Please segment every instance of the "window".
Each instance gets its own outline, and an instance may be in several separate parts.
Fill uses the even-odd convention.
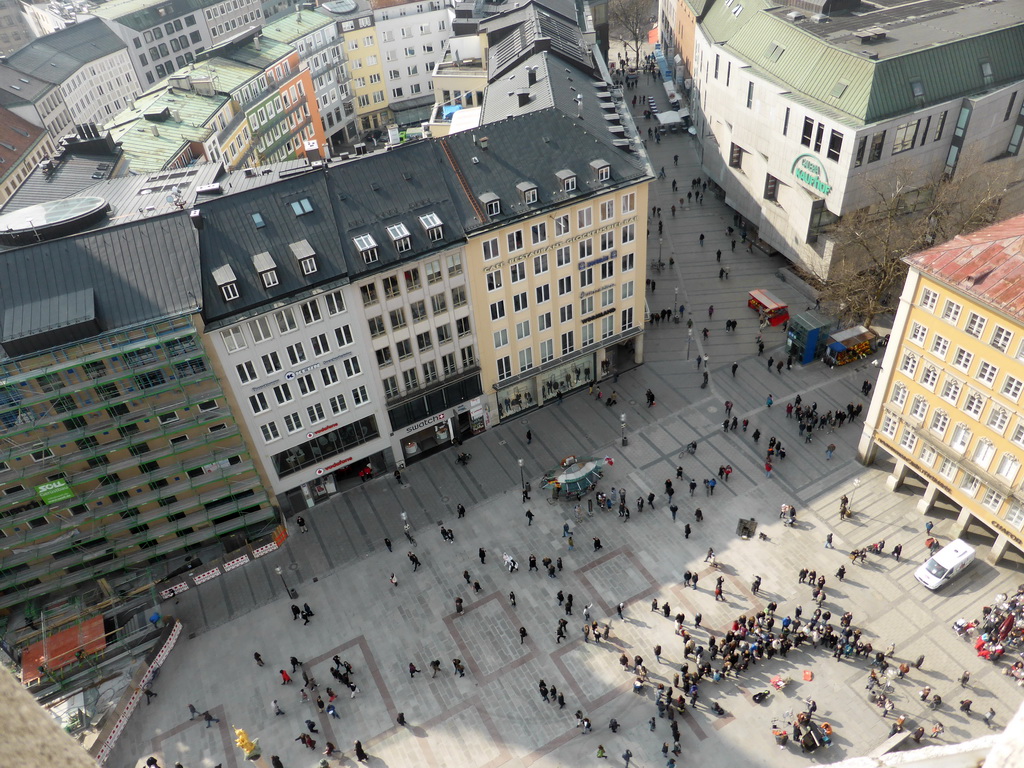
[[[944,435],[949,423],[949,415],[944,411],[940,410],[935,412],[930,425],[930,429],[940,435]]]
[[[499,270],[494,270],[486,273],[486,283],[488,292],[494,291],[502,288],[503,282],[503,273]]]
[[[899,444],[909,452],[913,452],[918,442],[918,438],[915,432],[910,427],[904,427]]]
[[[438,326],[436,329],[438,344],[441,345],[450,341],[452,337],[450,324],[444,324]]]
[[[500,199],[488,199],[486,202],[486,212],[488,216],[495,216],[500,215],[501,207]]]
[[[605,308],[612,305],[615,300],[615,286],[609,286],[601,289],[601,307]]]
[[[330,348],[326,334],[319,334],[311,339],[311,344],[314,356],[317,357],[324,355],[330,352]]]
[[[396,348],[399,360],[412,357],[412,350],[411,341],[408,339],[404,339],[396,342]]]
[[[801,137],[801,143],[803,146],[810,147],[812,142],[814,126],[814,120],[809,117],[805,117]]]
[[[594,275],[593,268],[588,268],[580,271],[580,288],[585,288],[593,284]]]
[[[635,265],[635,254],[631,253],[622,255],[621,260],[621,271],[626,272],[631,271]]]
[[[513,295],[513,302],[514,312],[520,312],[526,310],[528,306],[528,295],[526,291]]]
[[[996,474],[1004,479],[1008,483],[1012,484],[1020,468],[1020,462],[1013,456],[1009,454],[1004,454],[997,466]]]
[[[471,368],[476,365],[475,354],[472,346],[462,347],[460,352],[463,368]]]
[[[600,251],[603,253],[612,250],[615,246],[615,231],[608,231],[610,232],[605,232],[600,235]]]
[[[614,200],[608,200],[601,203],[599,209],[600,220],[603,222],[614,218]]]
[[[361,368],[357,357],[353,356],[345,359],[343,362],[343,366],[345,370],[346,377],[351,378],[360,374],[361,372]]]
[[[249,402],[253,413],[258,414],[269,410],[269,406],[264,392],[260,392],[249,397]]]
[[[253,338],[254,342],[258,344],[272,338],[272,333],[270,323],[268,318],[258,318],[248,323],[249,330]]]
[[[1012,340],[1013,335],[1011,331],[1007,329],[997,325],[994,330],[990,343],[993,347],[1003,352],[1006,352]]]
[[[884,418],[879,431],[884,435],[891,438],[895,436],[898,425],[898,421],[896,417],[887,413]]]
[[[400,295],[400,287],[397,277],[393,276],[386,276],[382,281],[384,294],[386,298],[394,298]]]
[[[979,418],[984,406],[985,400],[984,396],[979,393],[971,391],[966,398],[963,408],[964,412],[975,418]]]
[[[309,198],[303,198],[297,201],[293,201],[290,205],[295,216],[301,216],[312,212],[313,208]]]
[[[950,323],[955,324],[958,322],[962,308],[959,304],[951,300],[946,300],[942,314],[942,318]]]
[[[413,390],[419,387],[418,375],[415,369],[410,369],[403,372],[403,378],[404,388],[407,390]]]
[[[547,283],[536,288],[537,303],[540,304],[550,300],[550,287]]]
[[[843,134],[835,130],[831,130],[827,153],[827,157],[829,160],[838,161],[841,155],[843,139]]]
[[[549,269],[548,264],[548,254],[544,253],[534,257],[533,263],[534,265],[534,274],[539,275],[548,272]]]
[[[578,211],[577,212],[577,228],[580,230],[593,226],[592,210],[589,206]]]
[[[427,319],[426,303],[422,300],[418,300],[409,304],[412,317],[414,323]]]
[[[513,284],[525,280],[526,278],[525,262],[520,262],[510,266],[509,270],[510,274],[510,279]]]
[[[530,320],[525,320],[516,324],[516,339],[521,340],[530,336]]]
[[[961,452],[966,451],[972,435],[971,430],[966,426],[962,424],[958,424],[954,429],[950,442],[950,446],[955,450]]]
[[[566,323],[572,320],[573,316],[573,306],[571,304],[560,307],[559,311],[560,317],[560,322]]]
[[[349,325],[344,325],[335,329],[335,336],[337,344],[341,347],[347,346],[353,344],[353,336]]]
[[[918,131],[920,120],[915,120],[910,122],[899,125],[895,130],[893,141],[892,155],[896,155],[914,148]]]
[[[296,377],[295,382],[299,388],[299,393],[304,397],[309,394],[313,394],[316,390],[316,382],[313,378],[313,374],[304,374],[306,375]]]
[[[571,248],[568,246],[564,246],[556,249],[556,267],[561,267],[569,265],[571,262]]]
[[[432,296],[431,299],[431,305],[432,313],[435,315],[445,312],[447,309],[447,298],[445,293],[440,293]]]
[[[918,359],[916,355],[911,352],[905,352],[902,358],[899,370],[911,377],[913,377],[918,364]]]
[[[959,397],[962,385],[959,381],[951,377],[947,377],[940,394],[942,398],[955,405]]]
[[[729,167],[738,169],[742,169],[742,162],[744,151],[739,145],[732,143],[730,149]]]
[[[430,331],[426,331],[416,335],[418,351],[425,352],[429,350],[433,347],[432,337]]]
[[[1000,393],[1012,400],[1016,401],[1019,399],[1024,383],[1020,380],[1012,376],[1007,376]]]
[[[468,317],[464,318],[458,318],[456,321],[456,328],[457,334],[460,338],[471,334],[471,330],[470,321]]]
[[[336,384],[338,381],[338,374],[335,365],[328,365],[321,369],[320,372],[324,386],[330,386]]]
[[[579,259],[582,261],[589,259],[593,256],[593,238],[588,238],[579,242]]]
[[[917,322],[913,322],[909,335],[909,341],[921,345],[924,341],[927,335],[927,328]]]
[[[347,405],[345,397],[342,393],[329,399],[328,404],[333,415],[337,415],[346,411],[347,409]]]
[[[229,354],[246,348],[246,344],[244,335],[241,329],[236,327],[221,332],[222,339],[225,345],[226,350]]]
[[[950,344],[949,340],[939,335],[935,335],[932,342],[931,349],[932,354],[941,358],[944,359],[948,351]]]
[[[286,334],[297,330],[297,324],[295,320],[294,315],[291,309],[284,309],[275,313],[274,317],[277,323],[280,334]]]
[[[523,240],[523,234],[522,230],[516,230],[507,234],[507,245],[509,253],[511,253],[523,249],[524,245]]]
[[[572,276],[570,275],[565,277],[559,278],[558,283],[558,295],[562,296],[572,292]]]
[[[368,324],[371,336],[371,337],[375,338],[385,334],[386,332],[382,315],[368,319]]]
[[[554,233],[556,238],[569,234],[570,229],[569,222],[569,214],[564,214],[555,217],[554,222]]]
[[[261,426],[261,430],[265,443],[270,443],[280,438],[280,434],[277,426],[275,422],[270,422]]]
[[[239,379],[242,384],[245,384],[257,378],[255,367],[251,361],[246,362],[235,366]]]
[[[506,313],[504,303],[504,301],[498,301],[490,305],[490,312],[492,321],[495,321],[505,317]]]
[[[343,296],[342,291],[333,291],[335,292],[328,293],[325,298],[328,313],[329,317],[346,311],[346,307]]]
[[[290,363],[293,366],[298,365],[306,360],[306,355],[302,343],[300,342],[288,346],[286,350]]]
[[[508,337],[508,333],[506,329],[502,329],[493,333],[493,335],[495,348],[498,349],[508,345],[509,341]]]
[[[509,356],[505,356],[497,360],[497,376],[499,381],[501,381],[509,378],[513,375],[511,367],[511,359]]]
[[[322,404],[317,403],[307,407],[307,415],[310,424],[315,424],[324,421],[326,417],[324,411]]]
[[[912,402],[911,408],[909,414],[910,417],[923,421],[928,411],[928,402],[923,396],[916,396]]]
[[[953,365],[961,370],[966,372],[969,368],[973,360],[973,354],[963,349],[958,347],[953,360]]]
[[[525,372],[533,368],[533,353],[532,348],[528,347],[519,351],[519,364],[520,372]]]
[[[287,433],[293,433],[302,429],[303,425],[299,413],[295,412],[296,413],[289,414],[284,417],[284,422]]]
[[[407,291],[411,291],[419,289],[421,286],[421,280],[419,271],[416,267],[405,271],[404,276]]]
[[[602,280],[612,279],[614,276],[615,261],[606,261],[601,264],[601,276]]]
[[[979,381],[989,386],[992,385],[998,372],[997,368],[991,364],[983,361],[979,367],[976,377]]]
[[[404,309],[400,307],[389,312],[389,319],[393,330],[404,328],[407,324]]]
[[[292,401],[294,398],[291,391],[289,383],[284,383],[273,388],[273,392],[276,400],[279,405],[282,405]]]
[[[623,332],[632,328],[634,324],[633,315],[633,308],[629,308],[621,311],[621,320],[622,324],[621,329]]]
[[[538,327],[538,331],[542,332],[551,328],[552,326],[552,316],[550,312],[546,312],[537,316]]]
[[[968,315],[964,330],[968,334],[977,338],[981,338],[983,332],[987,322],[985,318],[971,311]]]
[[[636,238],[635,233],[635,224],[631,223],[623,226],[621,230],[621,235],[620,242],[624,245],[635,241]]]
[[[464,286],[458,286],[453,288],[451,292],[453,308],[461,307],[466,305],[467,301],[466,291]]]
[[[364,306],[370,306],[379,302],[375,285],[369,284],[361,287],[360,290]]]
[[[614,315],[609,315],[601,318],[602,330],[602,334],[601,336],[602,340],[607,339],[614,335],[615,332],[614,327]]]
[[[990,411],[987,422],[988,427],[994,431],[1001,434],[1004,430],[1009,420],[1009,415],[1005,408],[995,407]]]
[[[908,389],[901,383],[897,383],[893,389],[891,401],[897,408],[901,409],[905,403],[908,395]]]
[[[766,174],[763,198],[769,201],[777,202],[778,198],[778,189],[779,183],[778,179],[770,174]]]

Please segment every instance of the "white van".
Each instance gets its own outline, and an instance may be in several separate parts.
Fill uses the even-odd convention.
[[[918,581],[931,590],[937,589],[953,579],[966,569],[975,559],[976,549],[960,539],[956,539],[944,547],[916,570],[915,577]]]

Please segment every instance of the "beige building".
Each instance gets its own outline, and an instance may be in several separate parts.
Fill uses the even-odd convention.
[[[990,561],[997,561],[1010,545],[1024,551],[1024,495],[1021,466],[1024,453],[1024,310],[1020,297],[1024,291],[1024,217],[1017,217],[910,257],[910,267],[892,335],[864,427],[859,453],[866,463],[873,462],[880,447],[897,462],[888,484],[895,491],[912,473],[926,486],[918,507],[922,513],[930,511],[940,498],[960,510],[952,534],[960,537],[970,531],[978,538],[991,541]]]

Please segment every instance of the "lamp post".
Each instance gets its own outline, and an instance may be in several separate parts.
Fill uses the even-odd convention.
[[[853,510],[853,499],[857,490],[860,486],[861,482],[860,478],[855,478],[853,481],[853,491],[851,491],[848,507],[851,513]]]
[[[294,596],[291,590],[288,586],[283,575],[283,569],[279,566],[275,566],[274,571],[279,576],[286,591],[286,594],[291,598],[295,597]]]
[[[517,462],[520,470],[521,484],[521,490],[525,491],[524,466],[524,460],[520,457]]]
[[[623,412],[620,416],[620,422],[621,442],[622,446],[628,446],[628,439],[626,435],[626,416]]]
[[[679,308],[678,295],[678,286],[674,290],[674,294],[673,307],[674,315],[673,320],[676,325],[680,322]]]
[[[658,266],[661,267],[662,265],[662,253],[663,237],[659,237],[659,253]]]
[[[693,333],[692,329],[688,329],[687,348],[687,360],[691,359],[690,358],[691,348],[691,343],[693,339]]]

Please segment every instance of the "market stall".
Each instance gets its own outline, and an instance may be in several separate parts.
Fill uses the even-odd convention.
[[[612,466],[613,460],[609,457],[580,457],[572,455],[563,459],[558,466],[546,472],[543,479],[543,487],[551,490],[553,499],[564,498],[568,500],[579,499],[591,490],[603,476],[604,465]]]
[[[756,311],[759,315],[761,324],[768,323],[775,327],[785,322],[790,318],[788,306],[771,293],[762,289],[756,289],[749,292],[748,297],[748,306]]]
[[[823,357],[824,362],[830,366],[843,365],[867,357],[877,349],[877,335],[863,326],[855,326],[848,329],[834,333],[829,337],[827,347]]]

